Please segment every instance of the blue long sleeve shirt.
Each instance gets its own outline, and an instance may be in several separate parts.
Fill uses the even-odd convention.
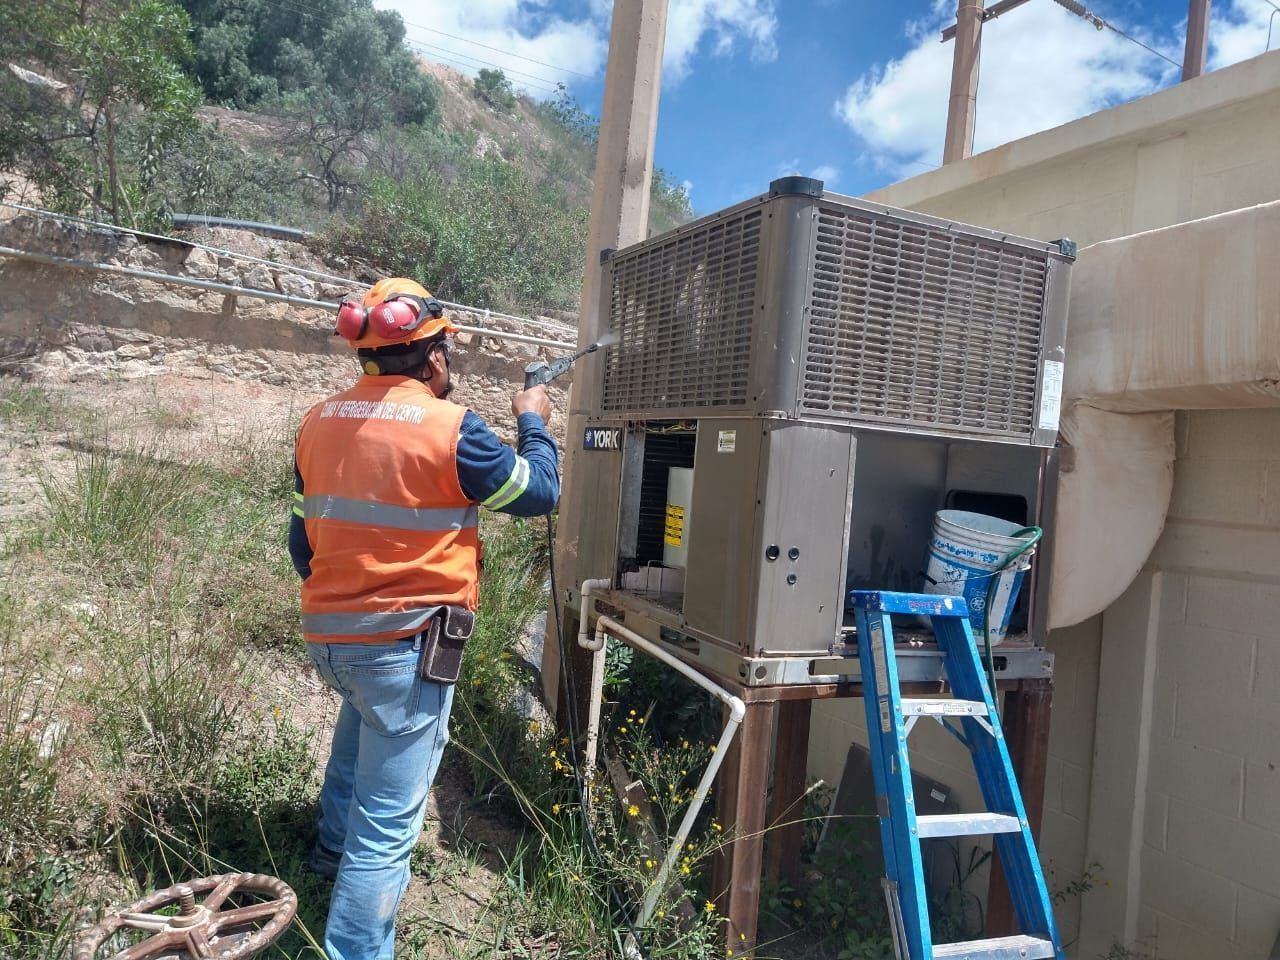
[[[456,466],[461,489],[468,498],[493,511],[524,517],[548,514],[554,509],[559,497],[558,453],[554,442],[540,416],[531,412],[520,415],[517,421],[518,437],[516,450],[502,443],[488,425],[473,411],[467,410],[461,424],[456,453]],[[289,530],[289,550],[294,567],[304,580],[309,576],[313,550],[307,538],[301,507],[304,482],[295,464],[295,503]]]

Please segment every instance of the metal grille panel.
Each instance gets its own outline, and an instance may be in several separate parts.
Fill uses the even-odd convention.
[[[800,412],[830,418],[1026,438],[1033,432],[1047,265],[1045,255],[974,236],[823,204],[818,212],[812,286],[800,397]]]
[[[762,218],[759,208],[720,220],[633,253],[624,252],[613,259],[610,305],[611,331],[620,338],[606,357],[602,410],[606,412],[740,406],[747,403]]]

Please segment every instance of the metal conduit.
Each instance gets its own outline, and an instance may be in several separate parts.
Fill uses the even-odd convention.
[[[266,291],[195,278],[179,277],[169,274],[127,267],[120,265],[41,253],[0,245],[0,255],[52,265],[95,272],[129,276],[177,286],[187,286],[235,296],[240,296],[332,311],[339,305],[334,302],[314,300],[271,291]],[[575,345],[547,339],[491,329],[455,324],[456,330],[477,335],[531,344],[568,353],[575,349]]]
[[[355,288],[363,288],[369,285],[350,278],[286,264],[276,261],[189,240],[162,235],[5,201],[0,201],[0,206],[63,222],[74,223],[168,243],[177,243],[248,262],[274,267],[296,274],[340,284]],[[446,308],[514,321],[524,324],[576,333],[574,326],[556,321],[527,318],[445,300],[439,300]]]

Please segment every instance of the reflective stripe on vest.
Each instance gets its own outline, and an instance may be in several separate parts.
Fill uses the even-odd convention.
[[[372,636],[393,633],[407,633],[420,630],[440,607],[435,606],[427,608],[399,611],[374,611],[351,613],[304,613],[302,618],[304,634],[339,636]]]
[[[304,497],[303,513],[306,518],[338,520],[380,527],[429,532],[466,529],[478,526],[478,509],[474,506],[454,508],[412,508],[341,497],[324,495]]]

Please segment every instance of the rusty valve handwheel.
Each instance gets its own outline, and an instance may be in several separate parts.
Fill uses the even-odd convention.
[[[84,933],[74,949],[73,960],[242,960],[258,953],[284,933],[297,911],[297,896],[287,884],[271,876],[242,873],[213,876],[177,884],[124,908]],[[116,952],[100,957],[99,950],[119,933],[138,931],[152,935],[131,945],[115,946]],[[225,910],[223,905],[232,894],[270,898]],[[177,905],[178,913],[158,912]],[[207,894],[199,904],[197,897]]]

